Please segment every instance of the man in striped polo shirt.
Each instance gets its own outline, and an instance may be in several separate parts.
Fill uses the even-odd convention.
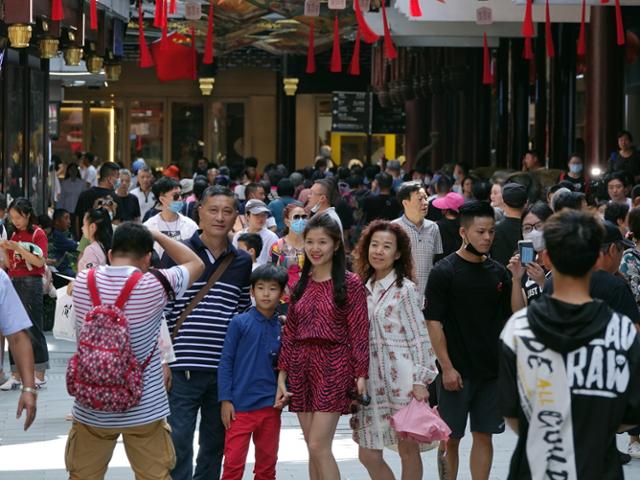
[[[169,328],[175,336],[174,345],[176,360],[170,364],[172,375],[172,385],[169,395],[171,414],[169,418],[177,459],[172,475],[173,480],[209,480],[219,478],[224,447],[225,428],[222,424],[217,392],[217,371],[228,326],[231,319],[251,306],[249,291],[252,262],[248,253],[234,248],[228,237],[236,219],[237,213],[234,195],[230,189],[220,186],[208,187],[203,194],[198,210],[200,230],[184,243],[194,251],[205,264],[205,272],[187,291],[183,297],[168,305],[165,311]],[[233,259],[219,279],[188,315],[176,333],[174,329],[180,316],[228,255],[234,255]],[[198,412],[202,415],[199,430],[199,449],[194,473],[193,464],[193,440]],[[162,260],[163,265],[171,265],[171,260],[165,256]]]

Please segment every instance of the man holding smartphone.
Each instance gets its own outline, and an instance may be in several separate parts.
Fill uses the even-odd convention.
[[[448,480],[457,477],[459,443],[465,432],[467,420],[470,416],[473,443],[471,454],[471,476],[477,480],[489,479],[493,454],[492,435],[504,431],[504,422],[498,408],[498,348],[500,331],[510,315],[511,279],[506,269],[488,256],[495,234],[494,210],[487,202],[471,201],[460,208],[460,232],[463,242],[460,249],[438,262],[431,272],[427,285],[425,314],[430,338],[438,360],[441,372],[437,380],[439,413],[452,430],[450,441],[441,445],[438,456],[440,476]]]

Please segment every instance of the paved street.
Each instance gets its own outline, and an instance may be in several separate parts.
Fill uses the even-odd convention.
[[[48,339],[52,360],[52,369],[49,374],[49,387],[40,394],[38,404],[39,410],[35,425],[26,433],[22,431],[22,422],[15,421],[15,408],[19,392],[0,392],[0,479],[21,480],[66,480],[63,457],[69,422],[65,421],[65,415],[70,411],[72,400],[66,393],[64,378],[66,364],[74,348],[72,344],[55,340],[49,335]],[[278,479],[293,479],[300,480],[306,478],[306,452],[300,428],[294,415],[286,413],[284,417],[278,468]],[[357,460],[357,449],[350,437],[348,418],[344,416],[334,443],[334,451],[344,479],[359,480],[368,478],[364,469]],[[508,463],[515,440],[513,433],[505,433],[495,439],[496,452],[491,478],[500,479],[506,478]],[[118,443],[106,479],[113,480],[128,480],[133,478],[122,444]],[[437,478],[435,451],[424,453],[425,478]],[[626,478],[640,478],[640,459],[625,468]],[[388,451],[386,455],[395,472],[399,476],[399,460],[396,453]],[[461,465],[468,465],[469,441],[463,441]],[[248,463],[244,479],[251,479],[252,465]],[[469,479],[469,475],[464,467],[459,479]],[[619,437],[620,446],[626,442],[626,438]],[[253,460],[253,451],[249,452],[249,462]],[[4,365],[8,365],[7,357]]]

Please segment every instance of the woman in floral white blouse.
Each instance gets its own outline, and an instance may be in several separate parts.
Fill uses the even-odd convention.
[[[373,480],[395,479],[393,473],[383,458],[383,447],[397,448],[402,459],[402,479],[421,479],[423,470],[420,454],[420,445],[412,441],[398,439],[389,422],[391,416],[415,398],[420,401],[426,401],[428,397],[427,385],[436,377],[435,356],[431,346],[416,287],[412,280],[413,270],[410,241],[403,229],[396,224],[379,220],[371,223],[362,234],[354,253],[354,258],[356,269],[367,288],[370,325],[370,360],[367,390],[371,396],[370,406],[360,407],[352,422],[354,440],[360,445],[359,458]]]

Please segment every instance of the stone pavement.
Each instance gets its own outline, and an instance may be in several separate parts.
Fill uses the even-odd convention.
[[[48,335],[52,367],[48,375],[48,388],[40,393],[38,401],[38,415],[35,423],[28,432],[22,432],[22,422],[15,419],[18,392],[0,392],[0,480],[62,480],[67,478],[64,465],[64,448],[70,423],[65,420],[65,415],[71,410],[72,400],[67,394],[64,382],[66,364],[76,346],[68,342],[58,341]],[[277,478],[281,479],[302,480],[307,478],[307,455],[301,431],[294,414],[284,413]],[[357,461],[357,448],[351,437],[347,417],[342,418],[332,447],[339,464],[343,479],[352,480],[364,480],[368,478],[365,469]],[[495,437],[495,453],[491,479],[505,479],[509,461],[516,439],[514,433],[509,432]],[[118,442],[106,479],[111,480],[129,480],[133,478],[122,444]],[[426,479],[438,478],[434,450],[423,454]],[[461,447],[461,480],[469,479],[468,466],[470,439],[464,438]],[[400,474],[400,464],[398,454],[386,450],[385,455],[398,478]],[[640,478],[640,459],[625,467],[626,478]],[[249,454],[245,479],[251,479],[253,455],[253,449]],[[623,446],[627,439],[619,435],[619,445]],[[8,365],[7,357],[4,365]]]

